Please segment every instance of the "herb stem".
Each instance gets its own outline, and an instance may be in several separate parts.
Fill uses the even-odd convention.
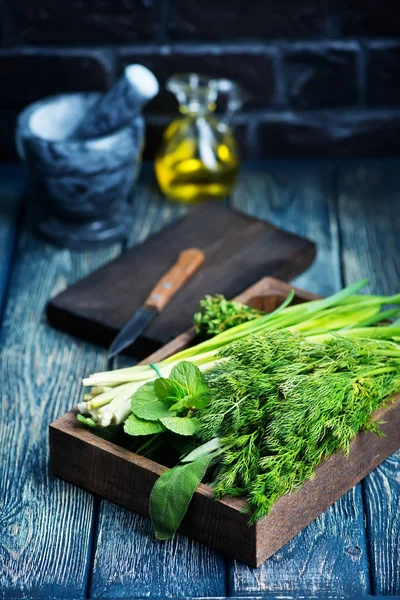
[[[390,296],[358,295],[359,290],[366,284],[367,280],[362,280],[327,298],[289,306],[294,296],[293,290],[280,307],[271,313],[253,318],[228,329],[201,343],[183,350],[154,365],[139,365],[107,372],[94,373],[83,379],[83,385],[91,387],[90,393],[84,394],[84,401],[77,406],[82,414],[91,414],[94,420],[99,421],[102,426],[122,423],[130,413],[130,400],[137,389],[144,384],[156,380],[155,368],[162,378],[168,378],[171,371],[179,362],[189,360],[205,373],[213,370],[221,361],[220,352],[231,346],[251,337],[263,339],[271,336],[274,331],[283,330],[291,331],[303,335],[305,341],[317,345],[325,345],[338,337],[357,340],[368,339],[371,351],[377,356],[397,358],[400,352],[400,319],[392,325],[377,326],[383,320],[395,317],[400,313],[398,307],[380,311],[384,304],[400,304],[400,294]],[[302,367],[304,374],[312,368],[310,361]]]

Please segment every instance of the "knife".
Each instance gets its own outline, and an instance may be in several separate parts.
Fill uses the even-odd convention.
[[[204,262],[205,256],[201,250],[194,248],[190,248],[181,252],[176,263],[168,270],[155,286],[142,306],[134,314],[124,326],[113,341],[108,351],[108,359],[113,357],[132,344],[138,337],[161,312],[180,288],[191,278]]]

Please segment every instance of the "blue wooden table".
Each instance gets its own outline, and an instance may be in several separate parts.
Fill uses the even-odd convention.
[[[26,206],[21,196],[27,180],[20,166],[0,166],[0,377],[1,395],[0,418],[0,598],[77,598],[207,597],[270,596],[276,598],[374,595],[400,595],[400,452],[391,457],[256,571],[181,536],[168,543],[155,543],[148,520],[52,477],[48,470],[48,424],[73,406],[81,394],[81,375],[105,368],[105,351],[51,329],[46,323],[43,310],[48,298],[125,250],[121,244],[95,251],[77,253],[57,249],[36,237],[31,228],[36,206]],[[396,159],[381,161],[270,161],[246,168],[230,203],[238,209],[315,240],[319,253],[314,265],[296,281],[297,285],[321,294],[331,294],[344,285],[366,276],[370,278],[369,292],[392,293],[400,291],[400,162]],[[136,244],[178,216],[184,209],[163,200],[148,175],[142,176],[134,201],[136,220],[129,244]]]

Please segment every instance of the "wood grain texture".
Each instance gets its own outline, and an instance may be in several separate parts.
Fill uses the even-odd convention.
[[[365,534],[361,488],[357,486],[343,497],[258,569],[254,570],[237,563],[232,563],[229,575],[229,595],[242,595],[280,591],[288,591],[369,593],[368,561]],[[264,162],[245,172],[241,183],[234,195],[235,208],[268,220],[275,225],[311,239],[317,245],[317,256],[311,268],[295,280],[296,285],[322,295],[328,295],[341,289],[340,261],[334,186],[336,167],[335,161],[272,161]],[[348,552],[352,548],[357,550]]]
[[[249,564],[256,566],[280,549],[284,543],[290,539],[400,445],[400,397],[390,410],[379,410],[375,419],[387,421],[384,426],[387,437],[383,439],[368,433],[361,434],[353,441],[349,460],[340,453],[325,461],[317,470],[314,480],[306,483],[296,495],[287,495],[277,501],[268,517],[250,528],[246,526],[247,518],[242,514],[243,502],[239,499],[227,498],[218,503],[213,502],[211,490],[205,486],[199,486],[181,529],[192,538],[230,554]],[[96,437],[77,422],[74,413],[67,413],[50,427],[51,454],[53,472],[63,478],[144,515],[148,515],[148,498],[157,476],[164,470],[162,466]],[[256,297],[260,301],[261,293],[270,290],[284,298],[290,289],[288,285],[267,278],[241,295],[244,301]]]
[[[276,501],[269,515],[250,528],[247,523],[249,517],[243,513],[245,502],[243,498],[233,498],[228,496],[217,502],[213,498],[212,489],[205,485],[198,486],[179,530],[193,539],[210,546],[254,567],[258,566],[278,550],[288,541],[400,446],[400,394],[388,408],[383,408],[375,412],[372,417],[380,422],[384,437],[380,437],[367,431],[361,433],[352,441],[348,458],[341,452],[333,455],[319,465],[312,480],[307,481],[296,494],[287,494]],[[96,436],[76,420],[76,411],[69,411],[50,426],[50,448],[52,473],[62,478],[147,517],[150,493],[156,480],[167,469],[161,465]]]
[[[11,269],[14,257],[14,250],[16,241],[18,226],[18,218],[21,207],[22,195],[26,186],[26,173],[21,167],[14,165],[0,165],[0,327],[1,325],[1,317]]]
[[[342,244],[344,275],[345,283],[352,282],[366,276],[370,278],[368,290],[373,293],[400,293],[400,174],[398,160],[372,161],[354,161],[340,170],[338,182],[338,206]],[[400,451],[391,457],[367,477],[363,483],[371,573],[372,593],[387,595],[400,594]]]
[[[45,470],[44,431],[49,420],[70,406],[70,398],[59,397],[60,390],[78,391],[77,379],[86,371],[104,367],[99,357],[90,364],[90,348],[63,334],[43,335],[46,329],[39,316],[46,300],[46,286],[58,292],[69,282],[88,273],[104,259],[95,252],[82,255],[71,255],[32,241],[27,245],[26,236],[18,254],[22,261],[12,278],[12,305],[7,308],[7,326],[3,340],[17,327],[1,356],[0,477],[0,597],[82,597],[84,561],[88,548],[87,535],[88,495],[46,476]],[[265,566],[254,571],[236,563],[230,571],[229,595],[264,596],[288,600],[304,598],[315,590],[313,598],[320,598],[324,589],[331,598],[342,597],[348,578],[350,590],[367,589],[365,539],[361,526],[363,513],[360,486],[356,487],[268,561]],[[151,571],[154,564],[155,596],[179,588],[190,596],[193,574],[200,578],[192,583],[206,591],[218,586],[224,596],[225,561],[215,553],[180,535],[172,545],[152,543],[147,536],[148,520],[101,500],[91,593],[108,597],[138,597],[138,589],[144,590],[143,597],[153,596]],[[270,161],[262,167],[271,182],[262,184],[268,193],[267,200],[251,195],[251,179],[246,205],[278,225],[294,231],[304,229],[320,246],[316,262],[298,284],[324,294],[335,291],[338,270],[334,212],[330,210],[336,184],[329,179],[335,167],[321,161],[288,163]],[[397,161],[388,167],[380,162],[372,178],[364,180],[361,195],[356,192],[364,178],[346,167],[340,190],[339,210],[346,282],[371,274],[379,291],[398,291],[398,232]],[[395,454],[363,482],[370,543],[373,592],[383,594],[399,594],[398,503],[398,458]],[[144,240],[149,233],[176,219],[187,208],[163,201],[157,191],[144,179],[134,200],[135,220],[131,241]],[[372,192],[379,207],[365,210],[365,201]],[[288,184],[294,196],[287,195],[283,207],[279,200]],[[54,407],[39,410],[35,404],[54,402]],[[162,577],[157,574],[158,564],[162,564]],[[349,202],[356,194],[358,203]],[[36,301],[37,290],[44,289]],[[60,382],[52,381],[55,372]]]
[[[340,269],[335,202],[335,195],[333,185],[336,162],[323,160],[319,161],[292,160],[282,161],[270,160],[244,167],[239,184],[233,193],[232,206],[246,214],[268,221],[277,227],[311,240],[316,244],[317,252],[316,258],[308,270],[294,280],[295,285],[308,291],[323,295],[329,295],[337,291],[340,286]]]
[[[332,592],[334,593],[323,593],[316,595],[312,595],[300,593],[269,593],[256,596],[252,595],[246,596],[246,600],[349,600],[349,596],[339,593]],[[235,600],[242,599],[243,596],[230,597],[222,596],[207,596],[205,597],[199,597],[199,600],[229,600]],[[370,595],[357,596],[357,600],[388,600],[388,596],[370,596]],[[149,596],[135,597],[129,596],[131,597],[118,598],[114,597],[114,600],[148,600]],[[193,597],[174,597],[178,600],[193,600]],[[400,596],[389,596],[390,600],[400,600]],[[27,600],[27,597],[14,597],[13,600]],[[75,600],[74,598],[62,599],[65,600]],[[57,598],[53,598],[50,600],[60,600]],[[168,597],[162,599],[164,600],[168,600]]]
[[[160,543],[154,540],[149,519],[105,500],[100,500],[91,582],[89,593],[91,597],[97,598],[155,596],[165,597],[225,595],[226,586],[226,559],[215,551],[180,534],[172,542]],[[135,221],[129,244],[133,245],[140,242],[166,224],[172,222],[188,211],[186,207],[164,200],[154,185],[151,173],[145,171],[134,199]],[[114,361],[114,367],[125,367],[134,362],[129,357],[119,356]]]
[[[269,593],[257,596],[251,595],[246,596],[246,600],[349,600],[349,596],[339,593],[332,592],[334,593],[323,593],[316,595],[312,595],[300,593]],[[235,600],[242,599],[243,596],[230,597],[222,596],[207,596],[205,597],[199,597],[199,600],[229,600]],[[357,596],[357,600],[388,600],[388,596],[370,596],[370,595]],[[148,600],[149,596],[135,597],[130,597],[118,598],[114,597],[114,600]],[[193,597],[174,597],[178,600],[193,600]],[[389,596],[390,600],[400,600],[400,596]],[[13,600],[27,600],[27,597],[14,597]],[[74,598],[62,599],[65,600],[75,600]],[[57,598],[53,598],[50,600],[60,600]],[[163,600],[168,600],[168,598],[164,598]]]
[[[80,282],[49,303],[47,312],[49,320],[54,326],[99,343],[107,344],[132,315],[143,303],[154,285],[176,261],[180,252],[189,247],[196,247],[205,252],[206,260],[201,269],[191,278],[174,299],[151,324],[131,348],[133,355],[142,358],[152,350],[163,345],[190,326],[200,298],[207,293],[222,293],[232,297],[265,275],[273,275],[285,279],[301,273],[312,261],[315,253],[314,246],[308,241],[281,231],[271,226],[228,209],[220,204],[212,203],[194,207],[186,217],[121,256],[117,261],[94,273],[86,280]]]
[[[225,558],[215,551],[182,535],[178,535],[171,541],[163,543],[155,542],[150,521],[151,520],[109,502],[103,501],[100,506],[99,517],[100,521],[90,594],[91,598],[184,597],[209,597],[218,596],[225,593]]]
[[[114,256],[119,248],[114,248],[94,254],[72,254],[42,243],[31,232],[30,216],[24,223],[17,251],[4,318],[0,360],[1,399],[0,412],[0,597],[7,598],[25,596],[38,598],[59,597],[84,597],[86,592],[93,513],[93,499],[90,495],[51,477],[48,468],[47,426],[50,421],[64,412],[70,403],[71,389],[79,394],[81,372],[105,367],[102,353],[49,328],[43,317],[44,308],[49,296]]]
[[[127,247],[132,247],[142,242],[151,235],[155,234],[161,230],[166,226],[173,223],[183,217],[188,213],[190,207],[177,203],[168,201],[160,192],[156,183],[152,165],[144,165],[144,167],[132,199],[132,205],[134,212],[134,223],[132,231],[127,243]]]
[[[175,264],[165,273],[152,290],[144,304],[147,308],[153,308],[158,311],[162,311],[172,298],[190,279],[199,269],[204,264],[205,258],[205,254],[201,250],[194,248],[190,248],[181,251]]]
[[[235,300],[245,303],[257,309],[267,312],[271,312],[277,308],[285,300],[292,289],[295,293],[293,300],[293,304],[310,300],[316,299],[317,295],[311,293],[271,277],[265,277],[236,296]],[[140,363],[155,363],[178,352],[193,343],[196,335],[195,328],[192,327],[146,358]]]

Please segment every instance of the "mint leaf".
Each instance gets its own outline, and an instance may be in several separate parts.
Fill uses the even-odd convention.
[[[181,399],[177,402],[171,406],[169,408],[169,412],[174,411],[178,412],[179,411],[193,406],[193,401],[192,396],[185,396],[185,397]]]
[[[185,389],[177,383],[166,378],[157,378],[154,383],[154,392],[159,400],[163,403],[169,407],[173,404],[178,400],[184,398],[186,395]]]
[[[124,432],[132,436],[140,436],[151,435],[163,431],[164,429],[163,425],[159,422],[153,421],[147,421],[143,419],[140,419],[133,414],[131,414],[125,422],[124,425]]]
[[[211,461],[212,456],[206,456],[188,464],[178,466],[162,474],[156,482],[152,490],[150,497],[150,516],[154,527],[156,539],[163,540],[172,538],[180,525],[189,505],[194,493],[204,476]]]
[[[189,408],[195,407],[200,409],[205,407],[208,403],[210,398],[210,390],[204,377],[199,368],[190,362],[182,361],[172,369],[170,376],[170,380],[180,385],[186,391],[186,395],[189,396],[186,406]]]
[[[158,399],[154,391],[154,382],[147,382],[136,391],[133,396],[131,402],[131,410],[139,418],[151,421],[157,421],[162,417],[168,414],[168,407]]]
[[[185,389],[187,395],[197,396],[200,393],[204,393],[204,385],[207,387],[202,374],[198,367],[189,362],[183,361],[179,363],[172,369],[169,377],[171,381],[175,382]]]
[[[164,417],[160,419],[161,423],[168,429],[180,435],[188,436],[192,436],[197,432],[199,427],[199,423],[197,418],[183,417],[178,417],[175,416],[171,417]]]

